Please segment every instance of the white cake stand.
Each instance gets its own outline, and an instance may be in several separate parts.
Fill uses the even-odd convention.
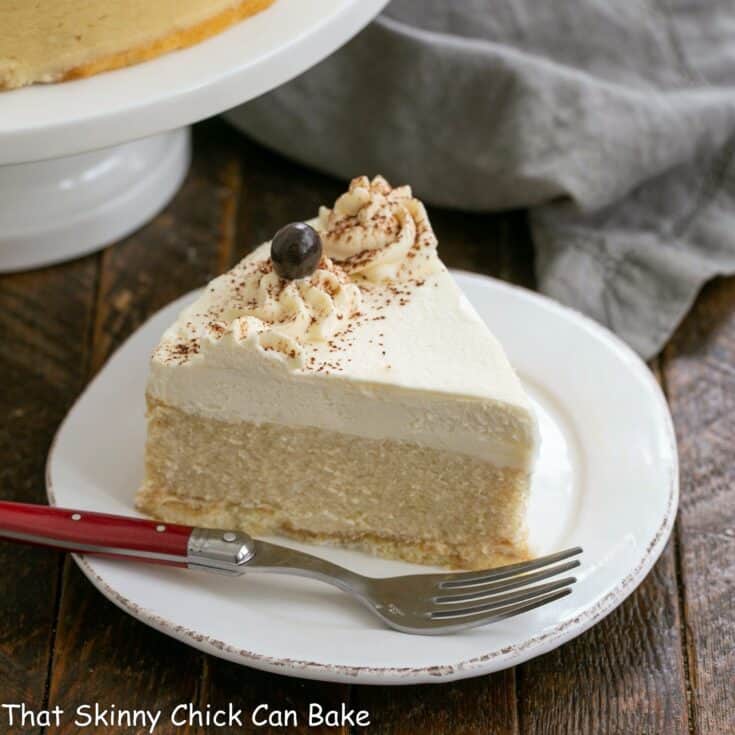
[[[0,93],[0,273],[24,269],[61,261],[98,249],[136,229],[160,210],[176,192],[188,168],[190,157],[189,124],[251,99],[282,84],[329,55],[361,29],[387,4],[385,0],[277,0],[269,9],[196,46],[139,65],[77,81]]]

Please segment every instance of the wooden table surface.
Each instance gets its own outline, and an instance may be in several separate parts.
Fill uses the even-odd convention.
[[[318,683],[264,673],[215,659],[159,634],[118,610],[91,586],[68,557],[46,550],[0,543],[0,704],[23,702],[34,711],[59,705],[67,712],[84,703],[165,710],[183,702],[217,706],[231,702],[247,712],[260,703],[304,711],[310,702],[368,709],[374,733],[618,733],[622,735],[725,735],[735,732],[735,625],[733,621],[735,542],[735,278],[708,285],[662,355],[651,364],[666,393],[676,425],[681,463],[681,507],[673,537],[641,588],[599,625],[557,650],[514,669],[457,683],[389,688]],[[44,462],[55,430],[77,396],[120,343],[157,309],[221,272],[284,223],[312,216],[320,203],[333,201],[345,183],[304,169],[242,138],[218,120],[196,126],[194,163],[185,184],[171,204],[147,226],[119,244],[73,262],[25,273],[0,276],[0,477],[0,498],[45,503]],[[430,210],[445,263],[533,287],[532,249],[523,213],[481,216]],[[0,732],[81,732],[68,719],[60,729],[28,725]],[[192,726],[177,732],[269,732],[268,728],[218,729]],[[96,732],[145,732],[111,727]],[[171,725],[160,725],[156,733],[175,732]]]

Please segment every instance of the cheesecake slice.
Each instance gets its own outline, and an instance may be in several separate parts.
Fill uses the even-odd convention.
[[[392,189],[384,179],[359,177],[330,209],[324,206],[312,224],[323,251],[306,273],[286,274],[275,244],[263,244],[228,272],[212,281],[164,334],[153,356],[147,392],[148,422],[144,483],[137,496],[138,509],[166,521],[244,530],[252,534],[282,534],[302,540],[355,547],[386,557],[461,568],[479,568],[528,558],[526,508],[538,429],[529,401],[502,348],[461,292],[437,255],[437,242],[424,207],[407,186]]]
[[[170,51],[192,45],[267,7],[272,0],[0,0],[0,91],[37,83],[54,82],[83,77],[147,60]]]

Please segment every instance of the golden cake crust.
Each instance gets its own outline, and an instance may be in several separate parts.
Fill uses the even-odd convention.
[[[154,486],[144,484],[136,497],[136,508],[147,515],[162,521],[200,527],[211,527],[232,530],[239,530],[258,536],[280,534],[301,542],[355,549],[375,556],[418,564],[440,566],[455,569],[485,569],[528,560],[532,556],[526,543],[494,542],[486,547],[481,544],[472,547],[454,544],[448,539],[444,541],[412,538],[406,535],[372,532],[348,533],[344,532],[314,533],[284,522],[274,527],[268,512],[261,509],[249,509],[224,501],[202,501],[181,497]]]

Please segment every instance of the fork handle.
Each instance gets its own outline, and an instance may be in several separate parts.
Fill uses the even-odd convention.
[[[253,539],[241,532],[207,529],[130,517],[39,505],[0,501],[0,538],[73,552],[181,567],[198,568],[227,573],[242,574],[244,564],[252,558],[254,551]]]

